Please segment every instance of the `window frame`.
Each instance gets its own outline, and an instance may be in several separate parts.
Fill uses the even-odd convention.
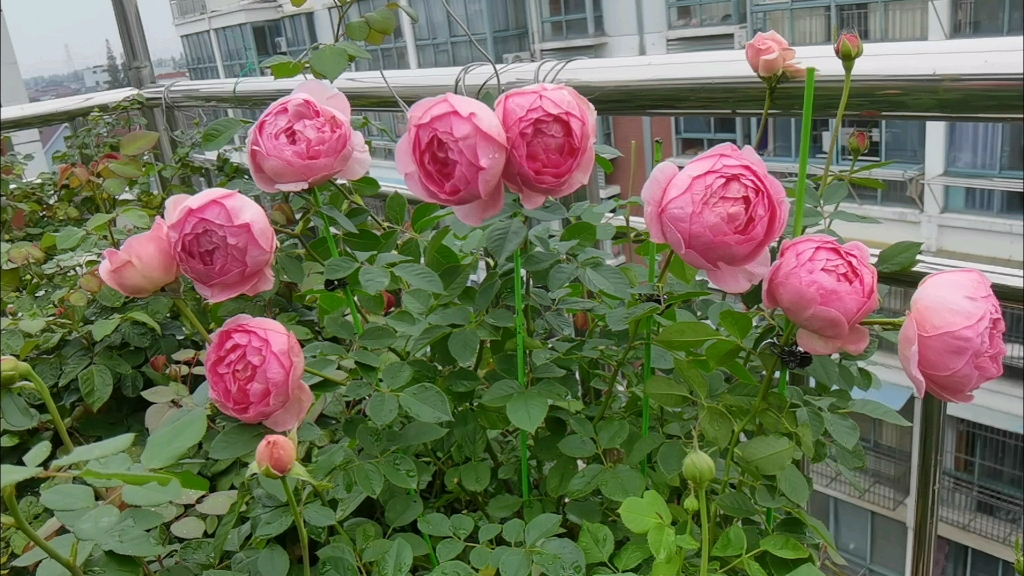
[[[909,533],[907,525],[898,520],[846,501],[820,492],[820,494],[828,499],[828,511],[829,517],[825,523],[832,534],[837,534],[837,502],[841,501],[845,504],[858,508],[867,513],[866,540],[866,561],[854,558],[841,553],[844,558],[853,565],[868,571],[886,576],[905,576],[901,573],[897,573],[884,567],[873,564],[873,548],[874,516],[881,516],[888,520],[902,525],[904,529],[904,553],[909,544],[907,540]]]
[[[209,30],[181,36],[182,47],[185,59],[186,68],[189,72],[189,80],[220,79],[220,72],[217,62],[217,54],[214,47],[210,32]],[[208,50],[207,55],[203,53]]]
[[[965,32],[963,27],[973,28],[973,8],[977,0],[955,0],[951,2],[950,13],[950,20],[952,24],[950,32],[950,38],[977,38],[1010,36],[1021,35],[1024,31],[1012,29],[1010,25],[1021,22],[1021,14],[1012,15],[1012,0],[1002,0],[1003,5],[1002,18],[1002,33],[975,33],[969,30]],[[963,4],[970,4],[970,13],[966,22],[959,17],[958,11]]]
[[[583,0],[585,4],[584,14],[576,14],[566,15],[565,10],[565,0],[536,0],[541,27],[541,34],[542,42],[559,42],[585,38],[596,38],[606,36],[603,20],[604,16],[602,0]],[[577,36],[569,35],[566,22],[585,20],[587,24],[587,34],[583,36]],[[544,17],[544,4],[548,2],[548,7],[552,1],[558,1],[561,9],[562,15]],[[555,24],[562,24],[562,32],[559,37],[549,33],[549,29],[553,30]]]
[[[1004,170],[1002,166],[1003,158],[1003,141],[1007,134],[1007,129],[1012,127],[1011,123],[984,123],[982,124],[1001,125],[999,133],[999,154],[996,161],[998,166],[994,171],[981,169],[972,168],[950,167],[950,146],[953,140],[954,129],[954,125],[959,124],[972,124],[966,123],[949,122],[946,127],[947,133],[946,155],[945,157],[947,174],[963,176],[998,177],[1007,178],[1024,178],[1024,170]],[[1021,137],[1024,138],[1024,132]]]
[[[721,143],[728,141],[742,147],[747,138],[746,133],[743,129],[743,117],[721,116],[699,116],[698,118],[710,120],[711,132],[685,132],[685,117],[673,117],[673,144],[676,155],[685,156],[694,156],[694,154],[688,154],[683,151],[682,140],[704,140],[703,152],[718,144],[707,145],[709,140]],[[715,132],[715,120],[726,119],[735,121],[735,130],[731,132]]]
[[[890,19],[884,5],[907,1],[909,0],[765,0],[758,2],[753,0],[749,8],[750,12],[749,37],[752,38],[757,32],[769,30],[767,17],[761,15],[776,12],[785,12],[786,30],[778,32],[791,41],[793,46],[812,45],[823,45],[831,43],[831,30],[844,28],[840,24],[840,7],[861,4],[878,4],[880,8],[878,24],[880,31],[877,38],[867,39],[868,34],[864,34],[866,42],[882,41],[887,42],[916,41],[928,40],[928,0],[920,0],[921,4],[918,8],[924,11],[921,30],[917,36],[910,38],[889,38]],[[827,7],[828,25],[824,41],[808,43],[799,41],[800,36],[794,32],[793,10]]]
[[[668,29],[673,30],[683,30],[699,28],[706,28],[714,26],[734,26],[746,23],[746,16],[745,5],[738,0],[666,0]],[[733,18],[733,22],[723,23],[722,22],[705,24],[701,21],[703,18],[703,7],[722,4],[730,4]],[[698,24],[694,26],[682,26],[674,24],[673,11],[676,9],[686,7],[697,7],[698,19]]]
[[[251,24],[245,23],[215,29],[226,79],[242,77],[242,73],[251,72],[250,76],[260,76],[258,65],[255,41]],[[240,60],[236,58],[237,46],[231,45],[236,41],[240,41],[245,58]],[[240,32],[240,37],[228,35],[236,31]],[[250,50],[254,60],[249,60]],[[249,67],[250,62],[254,67],[250,72]]]

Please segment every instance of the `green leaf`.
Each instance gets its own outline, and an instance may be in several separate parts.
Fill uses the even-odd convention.
[[[525,541],[528,546],[534,544],[542,539],[550,537],[563,532],[561,527],[562,516],[548,513],[543,513],[532,519],[525,527]]]
[[[784,558],[802,558],[809,556],[809,551],[801,544],[793,538],[789,536],[781,534],[775,534],[762,539],[760,543],[760,547],[772,554]]]
[[[474,462],[463,465],[459,469],[459,477],[465,489],[475,492],[483,491],[490,484],[491,478],[491,470],[489,466],[482,462]]]
[[[419,22],[419,18],[417,12],[413,8],[406,4],[398,2],[388,2],[386,5],[387,8],[394,9],[400,9],[405,12],[414,25]]]
[[[614,550],[614,537],[610,529],[606,525],[584,521],[581,526],[577,543],[580,548],[584,553],[587,564],[606,562]]]
[[[133,179],[141,177],[144,173],[144,167],[138,159],[130,157],[122,157],[122,159],[111,162],[106,166],[118,176],[128,179]]]
[[[373,294],[383,291],[387,286],[391,279],[390,273],[388,270],[372,266],[363,266],[359,268],[358,278],[363,291]]]
[[[371,30],[369,25],[366,20],[362,18],[358,18],[346,23],[345,29],[346,35],[349,39],[357,42],[366,40]]]
[[[646,391],[650,399],[659,406],[670,408],[677,408],[686,405],[690,402],[690,397],[688,393],[688,389],[682,384],[670,378],[654,374],[646,384]]]
[[[745,313],[729,309],[723,310],[719,313],[719,323],[727,332],[741,341],[749,334],[753,326],[753,322],[750,316]]]
[[[121,514],[117,507],[110,505],[102,505],[88,512],[73,524],[73,531],[76,537],[81,540],[102,541],[109,531],[117,524],[120,519]]]
[[[700,347],[704,342],[725,338],[711,326],[703,322],[687,322],[679,322],[666,327],[654,338],[656,344],[670,351],[685,351]]]
[[[134,506],[146,507],[153,506],[158,506],[179,499],[182,495],[182,488],[180,482],[175,479],[165,485],[155,482],[139,486],[133,485],[127,485],[122,488],[122,497],[125,503]]]
[[[169,422],[165,420],[161,425],[148,439],[144,450],[141,456],[141,463],[148,469],[158,469],[172,465],[182,458],[190,449],[201,441],[207,430],[207,417],[204,409],[182,409],[170,417],[174,419]]]
[[[0,488],[5,488],[8,486],[12,486],[21,481],[33,478],[44,469],[37,467],[30,467],[2,464],[0,467]]]
[[[844,180],[836,180],[829,183],[827,187],[821,192],[821,201],[823,206],[830,206],[838,204],[844,200],[848,195],[850,191],[849,185]]]
[[[400,538],[394,541],[390,548],[378,562],[377,564],[379,576],[403,576],[408,572],[412,565],[413,561],[413,552],[408,542]]]
[[[853,412],[867,415],[873,418],[881,420],[900,426],[910,426],[911,424],[896,411],[882,403],[874,400],[866,399],[853,399],[847,406],[845,412]]]
[[[785,496],[798,505],[803,506],[806,504],[810,496],[810,490],[805,477],[795,465],[789,464],[781,473],[777,475],[777,484],[779,488]]]
[[[95,364],[81,372],[78,376],[79,388],[85,401],[94,412],[108,400],[113,390],[113,376],[105,366]]]
[[[596,446],[593,440],[579,434],[572,434],[562,439],[558,444],[558,448],[562,453],[575,458],[586,458],[592,455],[596,452]]]
[[[612,561],[616,567],[621,572],[626,572],[639,564],[652,555],[647,542],[638,540],[628,542],[614,554]]]
[[[240,120],[232,117],[225,117],[212,121],[204,130],[201,137],[201,142],[202,150],[207,151],[216,151],[225,146],[244,125]]]
[[[623,502],[618,511],[626,527],[637,534],[645,534],[654,526],[659,524],[670,525],[672,520],[671,514],[663,498],[656,492],[649,490],[640,497],[629,497]]]
[[[609,160],[600,155],[596,155],[595,160],[599,167],[607,174],[613,173],[613,166]]]
[[[757,436],[739,445],[737,451],[749,465],[763,475],[776,475],[782,472],[792,461],[795,446],[790,440],[778,435],[767,435],[763,436]]]
[[[748,557],[742,559],[743,567],[748,576],[768,576],[767,572],[756,563],[758,562]]]
[[[114,214],[109,214],[101,213],[99,214],[95,214],[86,222],[85,227],[90,230],[95,231],[105,226],[108,222],[117,216]]]
[[[290,560],[286,551],[281,546],[271,541],[259,554],[256,564],[261,576],[278,576],[287,574],[290,564]]]
[[[614,501],[621,501],[641,493],[645,487],[646,483],[643,476],[633,468],[625,465],[618,465],[613,468],[604,471],[600,476],[599,485],[602,494]]]
[[[95,498],[91,487],[80,484],[65,484],[55,486],[41,492],[39,498],[40,504],[52,510],[61,511],[77,510],[91,507],[95,505]]]
[[[116,480],[130,485],[141,486],[155,482],[162,486],[166,486],[173,481],[175,477],[165,473],[145,472],[130,472],[114,470],[97,469],[90,467],[82,471],[79,476],[85,479],[110,480]]]
[[[894,273],[906,271],[911,269],[917,264],[917,258],[920,253],[923,243],[910,241],[900,241],[889,246],[880,252],[874,266],[879,272],[890,273]]]
[[[753,503],[750,498],[741,492],[729,492],[719,497],[716,501],[718,508],[728,515],[740,518],[750,518],[755,517],[758,513],[758,509]]]
[[[138,310],[134,310],[125,314],[125,317],[140,322],[153,329],[158,334],[162,334],[162,330],[159,324],[153,320],[154,319],[144,312]]]
[[[745,552],[746,546],[746,537],[742,527],[738,524],[734,524],[723,533],[719,537],[712,548],[711,553],[711,557],[723,557],[740,556]]]
[[[529,553],[525,550],[515,548],[507,550],[500,559],[498,568],[501,576],[526,576],[530,573],[532,565],[532,559]]]
[[[485,244],[487,249],[498,262],[503,262],[521,247],[527,236],[528,229],[519,219],[510,219],[496,223],[489,228],[485,235]]]
[[[826,576],[814,563],[805,563],[789,573],[787,576]]]
[[[381,465],[381,469],[385,477],[395,485],[403,488],[412,489],[417,489],[418,481],[418,472],[414,463],[410,458],[402,454],[393,453],[382,460]]]
[[[465,328],[452,333],[448,341],[448,348],[453,357],[463,366],[469,366],[473,364],[477,356],[480,343],[479,333],[473,328]]]
[[[119,150],[122,155],[135,156],[139,155],[149,150],[155,146],[159,140],[159,133],[145,130],[138,130],[129,133],[121,137],[119,144]]]
[[[338,279],[346,277],[358,268],[359,264],[353,259],[348,257],[337,257],[327,261],[324,267],[324,277],[327,279]]]
[[[52,446],[49,441],[43,440],[34,445],[22,458],[22,459],[26,466],[33,467],[37,466],[45,460],[50,454],[52,450]]]
[[[67,251],[71,250],[78,246],[84,238],[86,234],[85,230],[77,228],[67,227],[62,230],[56,237],[56,246],[58,250]]]
[[[309,58],[310,68],[317,74],[332,82],[338,78],[350,65],[347,51],[342,47],[334,45],[324,45],[310,52]]]
[[[611,146],[602,144],[598,144],[594,146],[594,148],[596,154],[610,160],[624,156],[621,152],[615,148]]]
[[[581,281],[593,290],[598,291],[618,299],[627,299],[631,286],[629,281],[623,272],[617,266],[605,265],[585,269],[581,276]]]
[[[269,431],[264,426],[238,423],[226,426],[216,438],[209,444],[209,458],[217,460],[223,460],[241,457],[254,452],[258,444]]]
[[[373,422],[379,426],[383,426],[394,420],[398,413],[399,403],[397,396],[383,392],[375,392],[370,398],[365,407],[366,413]]]
[[[548,399],[535,390],[525,390],[511,398],[505,406],[506,414],[513,425],[532,434],[542,424],[548,412],[549,406]]]
[[[345,41],[336,42],[336,45],[344,49],[348,54],[350,60],[357,59],[362,59],[369,60],[374,57],[362,47],[353,42]]]
[[[371,29],[385,36],[391,35],[395,30],[398,24],[396,15],[392,10],[386,7],[381,8],[364,14],[363,17]]]
[[[421,383],[404,390],[400,393],[400,401],[403,408],[414,418],[423,422],[438,423],[453,420],[448,397],[436,386],[426,383]]]
[[[404,263],[394,267],[393,270],[397,275],[408,283],[411,288],[418,288],[426,290],[433,293],[443,293],[444,289],[443,285],[437,273],[420,264]]]
[[[52,466],[66,466],[77,463],[103,458],[124,452],[133,444],[135,437],[135,433],[128,433],[95,443],[77,447],[69,454],[52,462]]]
[[[423,503],[420,497],[414,494],[407,494],[396,497],[388,502],[385,511],[385,519],[388,525],[393,527],[404,526],[414,521],[423,511]]]
[[[388,221],[397,225],[402,226],[406,221],[408,210],[408,200],[401,194],[395,191],[386,199],[385,209],[386,217]]]
[[[664,560],[675,554],[677,548],[675,542],[676,538],[676,534],[674,529],[663,524],[655,524],[647,533],[647,540],[650,548],[655,557],[660,560]]]
[[[847,448],[851,449],[860,442],[860,428],[852,419],[844,414],[840,414],[828,412],[824,412],[823,415],[826,429],[838,443]]]
[[[441,541],[437,546],[436,551],[437,559],[442,562],[448,561],[458,556],[465,548],[465,543],[452,538]]]
[[[121,322],[121,317],[116,316],[114,317],[97,320],[92,326],[91,330],[91,334],[94,340],[98,342],[112,333],[118,327]]]

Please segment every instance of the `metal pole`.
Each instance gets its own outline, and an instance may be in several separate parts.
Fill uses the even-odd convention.
[[[920,446],[918,464],[912,545],[912,565],[911,576],[932,576],[935,544],[937,538],[939,477],[942,467],[943,428],[946,414],[946,403],[927,393],[921,403],[921,417]]]
[[[156,84],[156,79],[141,17],[136,0],[112,0],[112,5],[126,62],[128,66],[128,75],[131,86],[138,89]],[[169,128],[163,117],[153,109],[147,108],[144,113],[149,126],[160,134],[159,145],[160,153],[164,162],[170,162],[173,157],[173,147]]]

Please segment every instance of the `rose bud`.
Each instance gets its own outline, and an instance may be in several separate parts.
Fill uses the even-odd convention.
[[[844,69],[848,64],[852,68],[852,63],[857,59],[863,55],[863,45],[859,35],[855,32],[847,32],[840,35],[834,46],[835,55],[844,62]]]
[[[390,293],[386,291],[382,291],[382,295],[384,299],[383,313],[381,314],[386,315],[392,310],[396,307],[397,302],[395,296]]]
[[[265,436],[258,446],[255,453],[256,465],[261,474],[269,478],[278,479],[287,474],[295,463],[297,452],[295,444],[285,436],[273,434]]]
[[[682,471],[685,478],[695,486],[700,487],[706,486],[716,475],[716,466],[714,461],[707,454],[696,448],[684,458]]]
[[[869,149],[870,145],[868,134],[865,131],[855,130],[850,135],[847,144],[847,146],[853,159],[856,160]]]
[[[149,362],[149,365],[151,369],[158,373],[162,374],[166,369],[168,365],[167,357],[164,355],[154,356]]]

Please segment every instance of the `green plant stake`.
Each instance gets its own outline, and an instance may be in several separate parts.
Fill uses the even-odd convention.
[[[652,356],[655,322],[653,316],[646,318],[647,337],[645,341],[644,352],[643,379],[642,406],[642,422],[641,437],[649,436],[650,422],[650,400],[647,390],[647,385],[653,373]],[[652,241],[647,257],[647,283],[657,291],[656,280],[657,253],[655,245]],[[656,164],[662,161],[662,139],[654,139],[653,162]],[[647,457],[641,463],[641,471],[646,479],[647,473]]]
[[[515,324],[517,360],[517,377],[519,385],[525,389],[526,385],[525,330],[525,315],[523,297],[524,286],[522,277],[521,248],[517,248],[514,253],[514,293],[516,312]],[[522,495],[524,501],[529,499],[530,491],[528,456],[528,436],[526,430],[520,430],[521,477]]]

